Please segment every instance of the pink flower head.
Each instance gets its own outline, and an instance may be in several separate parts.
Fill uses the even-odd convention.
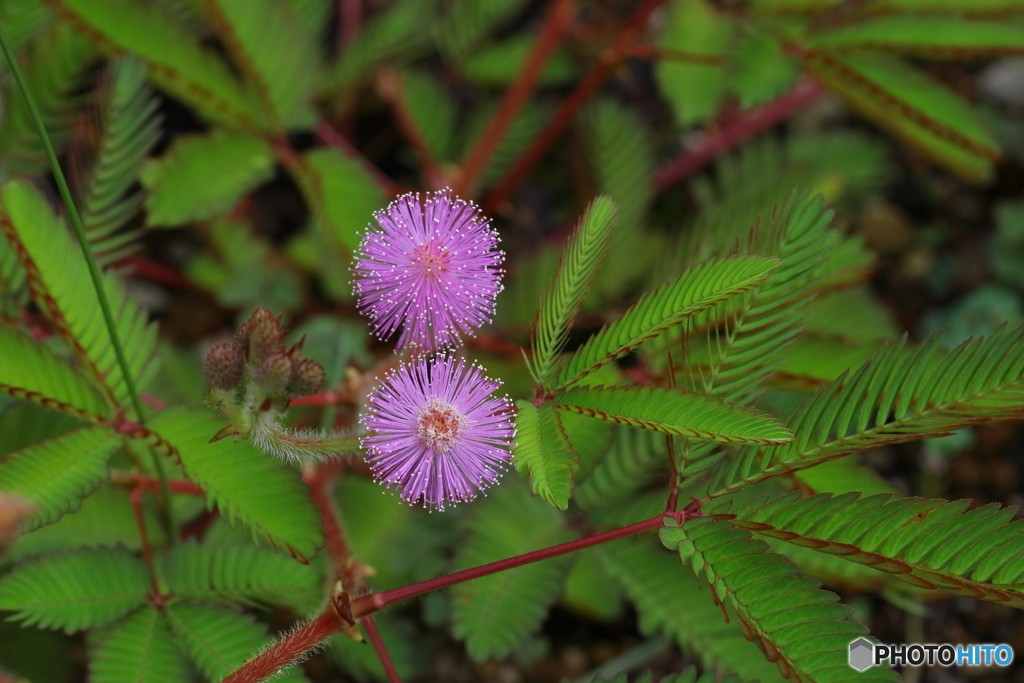
[[[373,214],[380,228],[369,227],[356,254],[353,282],[360,310],[372,319],[374,334],[388,338],[402,325],[402,332],[398,344],[399,349],[411,346],[423,350],[433,350],[456,344],[464,334],[472,334],[472,329],[489,321],[494,310],[495,298],[502,288],[500,282],[503,253],[496,249],[498,236],[474,204],[453,197],[449,189],[424,196],[410,193],[397,198],[383,211]]]
[[[482,490],[496,481],[511,459],[510,449],[515,432],[511,419],[512,412],[510,399],[491,395],[502,383],[485,377],[482,368],[443,354],[431,359],[420,357],[390,373],[368,397],[368,410],[360,419],[371,435],[362,438],[362,445],[370,454],[367,459],[377,480],[400,490],[401,496],[408,503],[422,502],[425,507],[443,509],[448,504],[471,500]]]

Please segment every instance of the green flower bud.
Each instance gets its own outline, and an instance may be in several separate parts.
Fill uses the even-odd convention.
[[[244,373],[245,365],[238,347],[231,343],[222,343],[210,348],[205,360],[205,372],[213,389],[231,390],[237,387],[241,381]]]

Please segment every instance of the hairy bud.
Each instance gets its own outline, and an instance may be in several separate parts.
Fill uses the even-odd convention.
[[[238,386],[243,377],[245,366],[244,361],[237,346],[231,343],[222,343],[210,348],[205,361],[205,371],[211,385],[214,389],[231,390]]]
[[[258,367],[256,374],[256,381],[265,393],[272,395],[281,393],[291,380],[294,366],[291,355],[288,351],[279,350],[266,355]]]
[[[324,368],[318,363],[310,359],[304,359],[297,366],[291,381],[288,386],[288,391],[294,396],[302,397],[312,395],[322,388],[326,375]]]
[[[247,352],[247,359],[254,363],[260,363],[269,353],[280,350],[284,340],[284,332],[276,316],[264,307],[257,307],[250,318],[240,326],[236,340],[239,346]]]

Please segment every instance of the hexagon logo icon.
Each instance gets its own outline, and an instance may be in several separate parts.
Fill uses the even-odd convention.
[[[853,668],[861,672],[865,671],[873,665],[873,653],[874,647],[872,643],[865,638],[861,637],[850,643],[849,648],[849,665]]]

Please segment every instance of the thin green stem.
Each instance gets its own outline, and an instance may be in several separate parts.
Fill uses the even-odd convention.
[[[140,397],[132,377],[116,327],[103,284],[100,270],[91,251],[85,231],[41,116],[29,89],[19,64],[11,48],[5,32],[0,25],[0,47],[10,66],[13,75],[35,125],[64,204],[70,224],[83,252],[93,286],[98,298],[106,327],[138,421],[142,423],[143,413]],[[157,455],[151,451],[156,472],[161,484],[167,526],[170,538],[174,538],[174,524],[169,487],[162,463]]]

